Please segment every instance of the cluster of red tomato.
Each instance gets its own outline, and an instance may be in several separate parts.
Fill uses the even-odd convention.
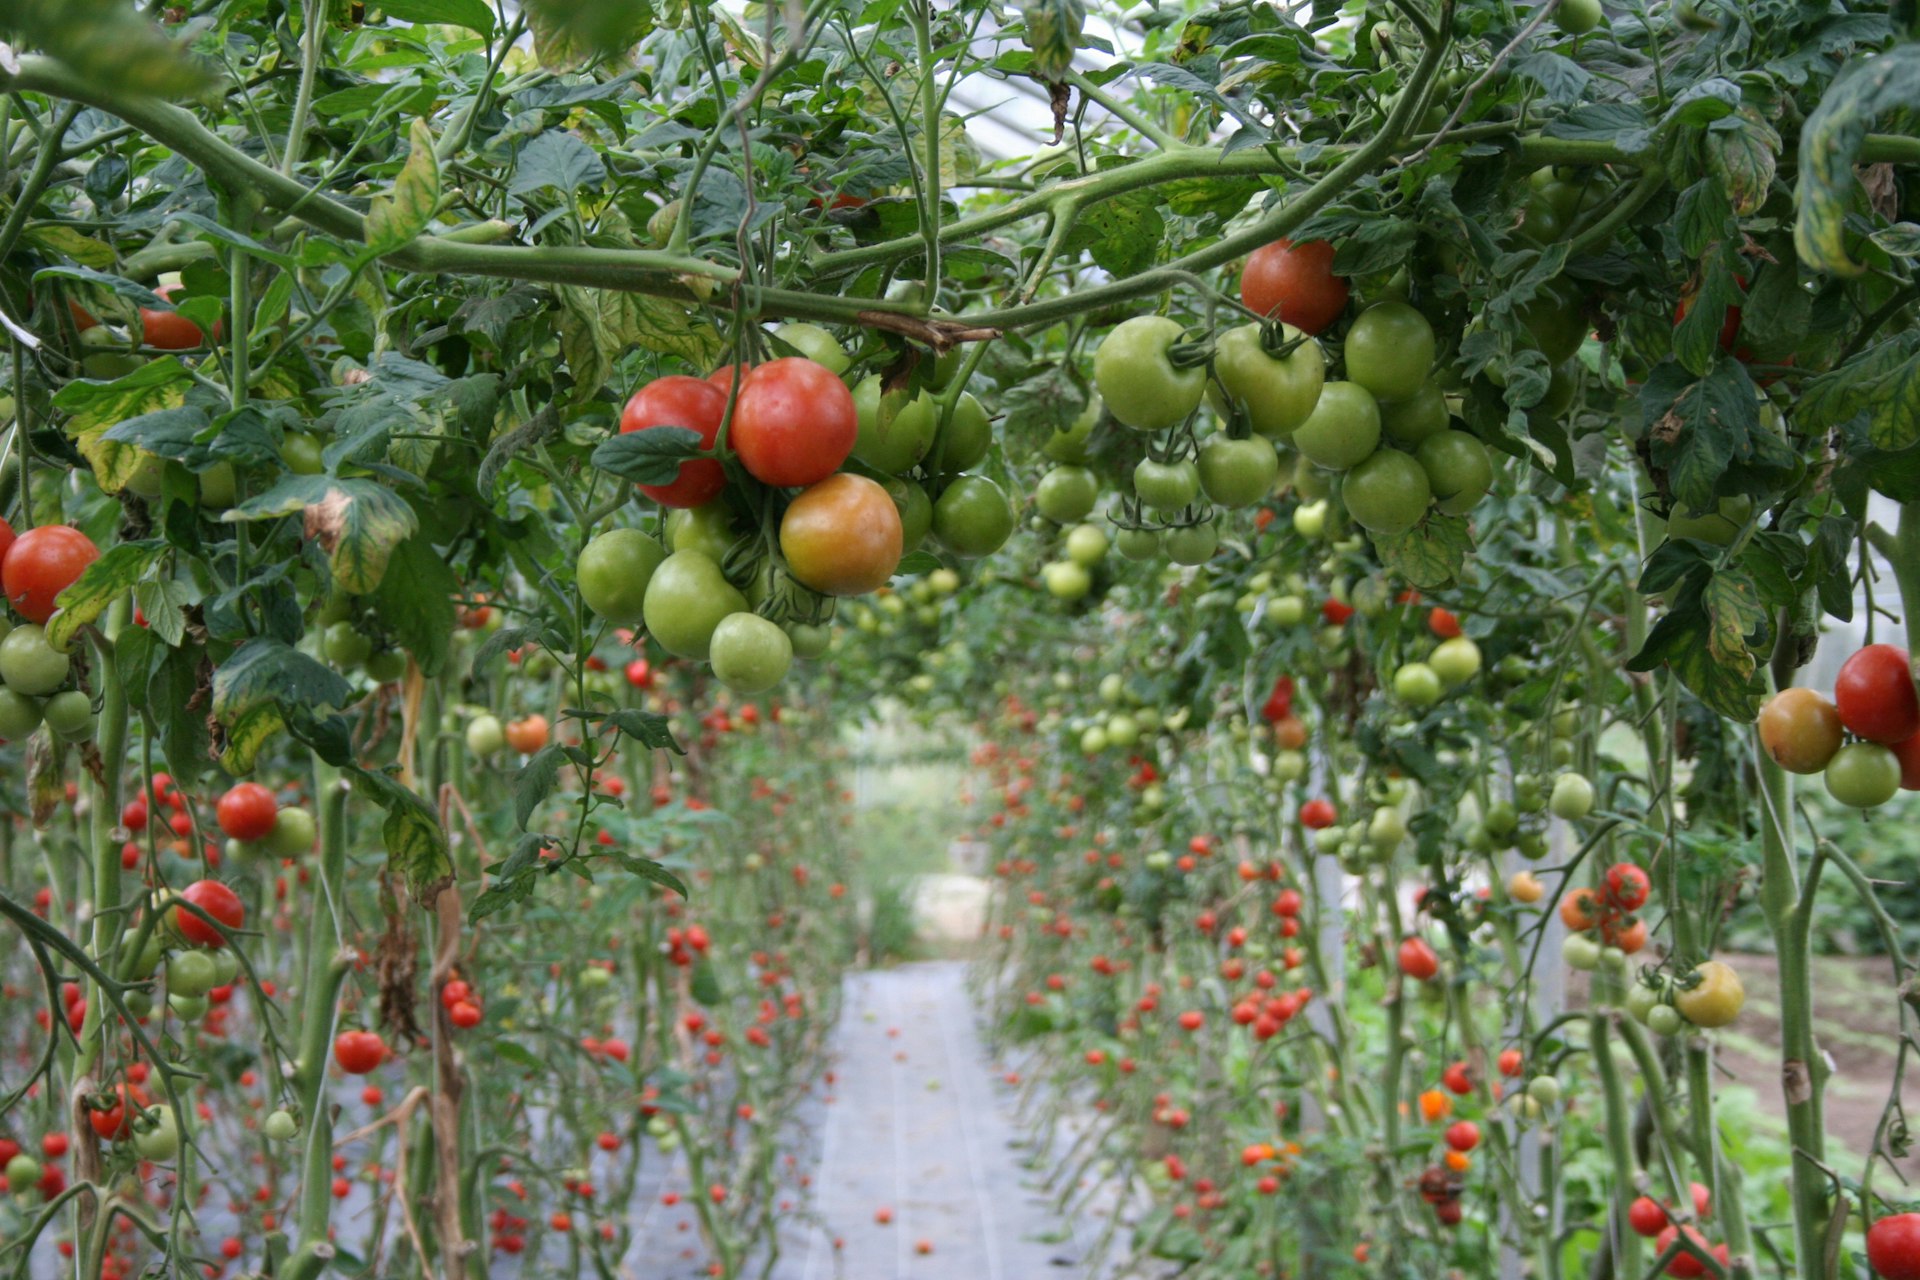
[[[1615,948],[1628,956],[1641,951],[1647,942],[1647,924],[1634,914],[1647,902],[1652,887],[1646,871],[1634,864],[1621,861],[1608,869],[1599,888],[1577,887],[1566,892],[1559,905],[1559,915],[1573,935],[1596,934],[1602,946]],[[1600,961],[1598,947],[1594,947],[1593,963],[1584,963],[1584,952],[1578,949],[1566,957],[1573,968],[1591,968]]]
[[[1761,709],[1757,728],[1763,747],[1782,769],[1799,774],[1823,773],[1828,792],[1841,804],[1863,809],[1884,805],[1900,790],[1920,790],[1920,696],[1916,689],[1910,654],[1899,646],[1881,643],[1861,647],[1842,665],[1831,701],[1812,689],[1797,687],[1779,691]],[[1857,740],[1845,743],[1847,733]]]

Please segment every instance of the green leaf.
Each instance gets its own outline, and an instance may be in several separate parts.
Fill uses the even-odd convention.
[[[1751,106],[1742,106],[1738,112],[1708,129],[1705,139],[1709,169],[1718,180],[1736,215],[1746,217],[1756,214],[1766,199],[1776,170],[1781,143],[1780,134]]]
[[[564,714],[593,723],[604,722],[650,749],[668,750],[678,754],[684,754],[684,750],[673,736],[670,719],[664,715],[635,708],[625,708],[609,713],[590,713],[569,708]]]
[[[563,423],[556,408],[549,403],[534,412],[526,421],[503,432],[493,439],[476,473],[475,487],[482,498],[489,498],[499,474],[516,456],[560,435]]]
[[[1549,100],[1562,104],[1571,104],[1579,100],[1592,78],[1591,74],[1571,59],[1553,52],[1541,51],[1516,59],[1512,71],[1536,83]]]
[[[203,680],[211,667],[203,647],[196,644],[162,650],[149,682],[144,685],[144,702],[133,703],[142,690],[131,684],[127,686],[130,705],[136,705],[159,731],[161,747],[169,768],[177,779],[196,780],[208,771],[210,738]]]
[[[700,432],[685,427],[655,427],[642,431],[629,432],[610,437],[596,447],[590,460],[595,467],[638,484],[661,485],[670,483],[678,477],[683,461],[700,456],[702,449]]]
[[[1667,613],[1656,622],[1640,653],[1629,659],[1628,670],[1648,672],[1663,664],[1716,714],[1747,724],[1755,718],[1766,689],[1749,639],[1766,634],[1766,614],[1754,583],[1742,570],[1731,568],[1710,574],[1703,572],[1691,577]]]
[[[188,584],[172,579],[159,579],[140,582],[134,588],[134,603],[146,620],[146,631],[168,646],[179,646],[185,638],[186,617],[185,608],[196,600],[196,594]]]
[[[1657,366],[1641,389],[1641,404],[1648,423],[1649,457],[1655,469],[1664,473],[1677,507],[1696,514],[1714,508],[1719,498],[1742,493],[1765,498],[1794,479],[1803,465],[1798,453],[1760,423],[1754,386],[1740,362],[1721,356],[1704,377],[1695,382],[1673,361]]]
[[[89,564],[73,583],[60,592],[56,599],[57,611],[46,625],[46,638],[57,648],[65,649],[82,628],[96,620],[116,598],[128,591],[149,574],[167,550],[167,544],[161,539],[117,543]]]
[[[355,793],[381,807],[387,815],[382,825],[383,842],[389,857],[389,871],[404,881],[415,901],[426,907],[454,877],[446,834],[430,805],[391,775],[350,765],[347,771]]]
[[[535,55],[542,67],[554,72],[576,70],[597,58],[625,56],[656,25],[651,0],[526,0],[524,9],[534,36]]]
[[[558,779],[559,771],[570,759],[567,749],[555,743],[541,748],[516,772],[511,783],[517,825],[523,830],[527,829],[529,821],[539,806],[551,793]]]
[[[1082,213],[1067,241],[1068,252],[1087,251],[1099,267],[1117,277],[1136,274],[1155,264],[1161,251],[1165,228],[1159,209],[1162,200],[1156,191],[1146,188],[1094,204]]]
[[[106,439],[109,430],[128,419],[182,405],[193,382],[176,357],[164,355],[112,383],[81,379],[66,385],[53,397],[54,408],[66,414],[63,430],[92,467],[98,484],[108,493],[118,493],[145,462],[141,450],[133,445]]]
[[[494,21],[492,12],[482,0],[382,0],[380,7],[389,18],[417,24],[448,24],[462,26],[486,36],[493,35]]]
[[[365,233],[369,252],[376,256],[385,255],[411,242],[425,231],[440,200],[441,178],[430,126],[425,119],[414,121],[410,131],[410,155],[389,192],[374,196],[366,218]]]
[[[0,32],[14,38],[16,43],[39,48],[71,68],[83,80],[131,95],[176,98],[199,94],[217,83],[211,68],[190,54],[185,43],[175,43],[135,7],[116,0],[12,0],[0,9]]]
[[[1033,53],[1031,73],[1046,82],[1058,82],[1064,79],[1080,46],[1086,11],[1081,0],[1026,0],[1021,9],[1025,43]]]
[[[1458,577],[1473,546],[1471,532],[1466,517],[1445,515],[1435,512],[1404,534],[1372,537],[1373,544],[1383,566],[1415,587],[1431,589],[1446,585]]]
[[[636,346],[679,358],[699,370],[717,364],[725,345],[715,328],[687,307],[667,299],[635,293],[561,285],[555,289],[561,305],[560,326],[562,351],[575,378],[574,399],[587,400],[598,392],[612,372],[614,361]]]
[[[68,258],[86,268],[101,269],[111,266],[117,258],[112,246],[87,236],[72,227],[58,224],[41,223],[26,227],[21,239],[49,253]],[[46,272],[35,273],[37,278]]]
[[[234,711],[263,701],[311,707],[341,708],[353,699],[353,688],[343,676],[283,642],[268,638],[255,638],[241,645],[214,673],[211,711],[221,719]]]
[[[1890,111],[1920,107],[1920,44],[1908,43],[1852,63],[1835,78],[1801,130],[1794,238],[1799,259],[1809,268],[1846,277],[1859,276],[1866,268],[1852,259],[1846,247],[1846,219],[1861,189],[1855,171],[1855,160],[1874,119]]]
[[[1869,416],[1868,440],[1876,449],[1896,453],[1920,442],[1920,335],[1905,334],[1894,340],[1873,344],[1844,364],[1808,380],[1796,410],[1796,420],[1808,429],[1822,429],[1839,425],[1864,412]]]
[[[918,576],[942,567],[942,561],[932,553],[922,550],[917,550],[904,556],[895,568],[895,576]]]
[[[516,158],[514,174],[508,189],[508,194],[521,195],[552,187],[571,198],[580,188],[600,184],[606,177],[605,165],[593,149],[574,135],[560,130],[552,130],[534,138],[523,147]]]
[[[1054,432],[1067,430],[1086,407],[1087,393],[1071,376],[1064,362],[1047,364],[1037,373],[1005,389],[1000,399],[1005,416],[1003,434],[1008,440],[1015,436],[1030,437],[1035,447]]]
[[[443,669],[458,618],[454,598],[460,591],[459,581],[445,558],[424,535],[416,534],[399,543],[372,598],[375,615],[397,642],[411,654],[425,676],[434,677]]]
[[[670,889],[684,899],[690,899],[690,892],[684,881],[676,874],[657,861],[616,850],[609,850],[599,855],[606,860],[613,861],[630,874],[654,884]]]
[[[289,475],[262,494],[222,514],[222,521],[233,523],[267,519],[302,512],[305,536],[318,542],[330,559],[334,583],[349,594],[367,594],[379,587],[394,549],[417,530],[417,516],[401,496],[371,480]]]

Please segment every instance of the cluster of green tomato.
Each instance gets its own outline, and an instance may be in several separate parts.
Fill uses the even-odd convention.
[[[21,741],[43,724],[62,741],[79,742],[93,738],[96,717],[88,694],[73,686],[70,654],[54,646],[40,624],[13,625],[0,618],[0,714],[0,740]]]

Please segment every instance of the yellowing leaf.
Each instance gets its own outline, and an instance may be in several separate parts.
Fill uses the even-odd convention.
[[[409,243],[425,231],[440,200],[441,180],[430,127],[425,120],[416,120],[409,131],[411,154],[396,179],[392,192],[373,197],[366,221],[366,236],[369,249],[376,255],[384,255]]]
[[[125,377],[109,382],[78,380],[63,387],[53,400],[54,409],[67,415],[62,428],[92,467],[98,484],[108,493],[118,493],[140,468],[146,456],[136,446],[104,439],[110,428],[127,419],[182,405],[192,384],[189,375],[174,356],[165,356],[153,361]]]

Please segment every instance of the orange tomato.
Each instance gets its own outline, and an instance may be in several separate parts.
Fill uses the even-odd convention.
[[[550,736],[548,721],[543,715],[534,714],[509,722],[505,728],[505,735],[509,746],[516,752],[522,754],[533,754],[547,745]]]
[[[897,567],[903,551],[903,528],[898,510],[888,492],[875,481],[848,473],[836,473],[806,489],[790,503],[780,525],[780,548],[793,578],[816,591],[833,596],[859,595],[884,586]]]

